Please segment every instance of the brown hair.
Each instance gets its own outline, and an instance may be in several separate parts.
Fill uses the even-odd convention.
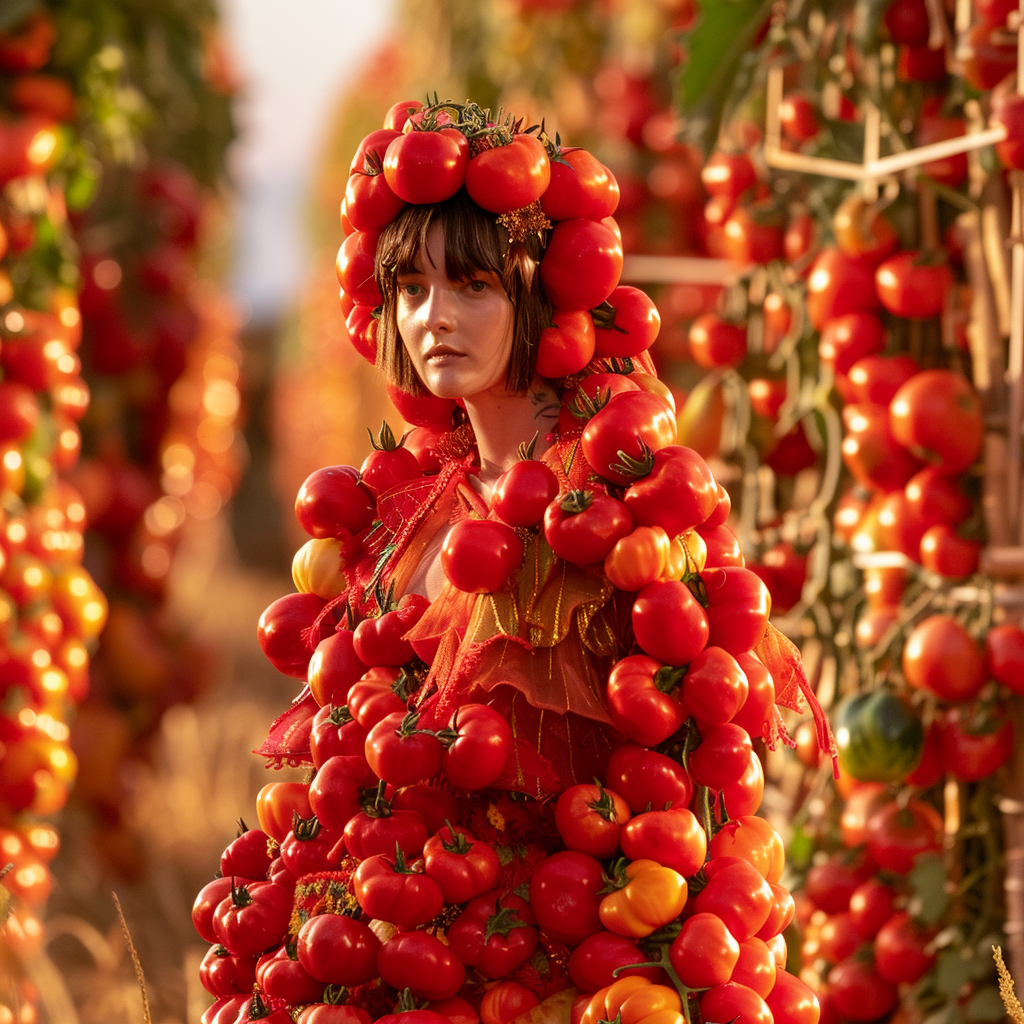
[[[481,270],[497,274],[513,307],[513,337],[505,385],[514,392],[525,392],[534,376],[539,336],[550,323],[550,307],[543,295],[535,262],[539,262],[543,247],[540,237],[534,233],[525,243],[511,243],[507,233],[494,216],[476,205],[463,190],[439,204],[407,205],[383,231],[377,245],[374,276],[384,298],[377,330],[378,362],[388,381],[417,396],[427,393],[408,356],[397,327],[397,277],[413,271],[419,253],[425,250],[428,231],[437,223],[443,229],[446,273],[452,281],[465,281]]]

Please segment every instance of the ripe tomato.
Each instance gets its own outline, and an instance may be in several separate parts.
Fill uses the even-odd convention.
[[[721,568],[728,566],[744,566],[745,562],[737,537],[728,526],[722,525],[711,529],[706,529],[703,525],[698,531],[705,541],[706,551],[705,569]]]
[[[730,856],[738,857],[752,864],[769,883],[777,883],[781,877],[785,864],[785,850],[781,838],[774,828],[763,818],[749,815],[731,819],[712,839],[709,846],[710,855],[714,859]]]
[[[620,730],[632,740],[648,747],[654,747],[675,733],[687,718],[689,711],[682,699],[680,684],[683,676],[682,668],[670,668],[650,657],[635,655],[620,660],[611,670],[607,684],[606,699],[613,720]]]
[[[622,829],[620,839],[623,855],[632,861],[650,860],[674,870],[685,877],[693,875],[704,863],[707,851],[707,837],[693,813],[685,807],[674,807],[667,810],[651,810],[635,815]]]
[[[637,524],[661,527],[671,538],[706,523],[719,504],[719,487],[705,461],[695,450],[679,445],[671,444],[654,452],[653,464],[649,473],[631,484],[623,500]]]
[[[783,243],[783,252],[786,259],[793,264],[802,264],[802,274],[807,274],[806,259],[811,252],[815,241],[815,221],[806,211],[801,211],[792,218],[787,228]]]
[[[934,931],[925,929],[916,924],[907,912],[903,911],[890,918],[876,934],[874,942],[874,960],[876,971],[886,981],[894,985],[903,983],[912,984],[920,979],[936,962],[936,952],[928,952],[927,947],[935,935]]]
[[[884,23],[893,42],[900,45],[919,46],[927,43],[930,33],[930,20],[925,0],[894,0],[885,13]]]
[[[992,110],[990,117],[990,125],[1003,127],[1007,133],[1007,139],[995,145],[996,151],[1001,163],[1007,168],[1018,169],[1024,168],[1024,103],[1024,99],[1013,90],[997,88],[993,93],[991,98]]]
[[[480,1020],[485,1024],[507,1024],[539,1005],[538,997],[523,985],[513,981],[502,981],[487,990],[480,1003]]]
[[[529,883],[530,903],[540,928],[552,939],[573,947],[601,929],[599,910],[602,889],[604,885],[603,868],[598,860],[579,851],[568,850],[556,853],[541,862],[534,870]]]
[[[377,238],[367,232],[356,231],[346,237],[339,250],[336,262],[336,271],[339,283],[344,293],[357,304],[375,307],[381,304],[382,298],[374,276],[374,263]]]
[[[780,122],[784,133],[790,138],[799,143],[805,142],[816,136],[819,130],[819,125],[815,105],[809,97],[801,93],[790,93],[784,97],[779,109]]]
[[[715,790],[723,790],[739,781],[749,768],[752,749],[750,736],[743,728],[731,723],[718,724],[701,724],[701,744],[691,753],[688,768],[695,782]],[[737,813],[730,803],[726,803],[730,814]]]
[[[295,503],[295,515],[301,527],[311,536],[317,538],[342,537],[359,532],[369,526],[375,514],[375,503],[372,495],[360,485],[358,471],[352,466],[333,466],[317,470],[306,479],[299,491]]]
[[[992,627],[985,636],[985,655],[988,674],[1014,693],[1024,692],[1024,633],[1019,626],[1008,624]]]
[[[351,688],[369,668],[355,653],[353,633],[349,630],[343,629],[323,639],[314,651],[309,661],[307,679],[313,696],[322,707],[330,704],[343,705],[346,701]]]
[[[853,893],[859,885],[873,874],[873,868],[863,855],[839,852],[822,863],[813,865],[807,873],[804,888],[805,893],[815,906],[828,914],[839,913],[847,909]]]
[[[662,397],[640,389],[615,395],[588,422],[583,432],[582,449],[586,460],[600,476],[619,484],[627,485],[651,472],[650,455],[676,443],[675,415],[670,405]]]
[[[754,413],[773,422],[777,422],[779,411],[787,398],[787,384],[785,378],[752,378],[748,384],[748,392],[751,408]]]
[[[735,200],[756,182],[756,173],[749,157],[744,153],[727,153],[723,151],[715,151],[705,164],[701,172],[701,180],[707,192],[713,196],[723,196]]]
[[[779,967],[777,971],[774,987],[765,1000],[776,1024],[818,1024],[822,1012],[817,996],[803,981]]]
[[[432,1000],[446,999],[456,994],[465,982],[465,967],[451,949],[434,936],[422,931],[399,933],[384,943],[378,954],[377,965],[380,976],[386,983],[401,991],[407,987],[416,998]]]
[[[796,910],[794,898],[786,887],[774,882],[769,882],[773,895],[773,904],[765,923],[756,936],[770,945],[773,939],[780,936],[789,926],[795,918]],[[785,967],[785,960],[780,964],[777,959],[777,966]]]
[[[895,913],[897,894],[894,889],[876,878],[869,878],[856,888],[850,898],[849,907],[851,922],[859,934],[867,940],[872,939],[878,931]]]
[[[698,895],[694,905],[697,913],[712,913],[721,918],[736,940],[741,943],[754,936],[766,921],[775,900],[769,884],[750,863],[737,857],[721,857],[709,861],[704,870],[708,879],[706,886]]]
[[[554,228],[540,264],[541,281],[547,298],[555,308],[569,310],[587,310],[595,308],[608,299],[618,284],[622,269],[623,256],[621,243],[606,225],[587,219],[576,219],[559,222]]]
[[[600,221],[614,213],[619,201],[619,187],[613,174],[589,152],[579,148],[563,148],[550,165],[550,181],[540,200],[545,214],[552,222],[582,218]]]
[[[465,903],[494,887],[500,871],[500,864],[497,854],[490,845],[474,838],[465,830],[458,828],[452,829],[446,825],[432,836],[424,845],[423,852],[425,873],[440,885],[446,903]]]
[[[503,773],[512,748],[513,740],[511,728],[503,716],[487,705],[472,703],[458,707],[447,727],[441,734],[445,744],[441,765],[441,770],[450,783],[458,789],[475,790],[491,786]]]
[[[947,296],[953,287],[953,276],[948,264],[925,262],[920,253],[913,251],[902,251],[882,262],[875,273],[875,285],[879,299],[888,311],[897,316],[909,318],[925,318],[940,315],[945,305]]]
[[[618,848],[620,829],[630,820],[630,812],[626,801],[615,792],[600,785],[580,784],[568,788],[559,797],[555,806],[555,825],[568,848],[600,858],[612,856]]]
[[[243,824],[242,830],[236,839],[230,843],[221,856],[220,867],[220,874],[226,877],[235,876],[240,878],[257,880],[265,878],[272,858],[268,848],[268,835],[260,829],[245,829]]]
[[[824,249],[815,260],[808,278],[807,313],[813,327],[817,330],[823,330],[828,321],[848,313],[859,312],[873,313],[878,307],[878,300],[874,288],[874,276],[871,266],[848,258],[837,249]]]
[[[708,645],[719,647],[732,654],[740,654],[753,648],[761,641],[766,629],[771,606],[770,595],[762,580],[748,569],[736,566],[705,570],[701,577],[707,600],[707,616],[709,624]]]
[[[383,920],[404,928],[415,928],[433,919],[441,910],[444,904],[442,890],[436,881],[424,874],[422,860],[408,865],[399,850],[393,856],[376,855],[361,861],[353,877],[353,892],[364,912],[372,918]]]
[[[470,198],[480,206],[493,213],[501,214],[528,206],[542,197],[551,179],[551,163],[543,144],[534,136],[520,133],[513,136],[508,144],[485,149],[470,159],[465,171],[465,186]]]
[[[375,235],[380,233],[398,214],[407,203],[393,192],[387,182],[379,157],[365,160],[363,165],[351,173],[346,184],[344,201],[346,216],[354,229]]]
[[[730,815],[740,816],[754,814],[760,806],[763,798],[765,781],[761,761],[756,752],[752,750],[749,754],[746,768],[741,776],[736,781],[725,786],[719,791],[718,799]],[[710,754],[714,747],[709,747],[706,753]]]
[[[637,642],[644,652],[666,665],[682,666],[688,664],[707,644],[710,630],[709,617],[686,584],[672,580],[659,580],[644,588],[637,596],[633,604],[632,623]]]
[[[552,314],[551,322],[541,333],[537,348],[536,369],[541,376],[554,379],[580,372],[594,358],[596,341],[593,319],[588,311],[570,311],[555,309]]]
[[[231,956],[223,947],[215,945],[210,947],[200,966],[200,980],[204,987],[214,996],[228,996],[242,993],[251,994],[256,978],[256,957],[241,958]]]
[[[299,817],[307,817],[313,812],[325,828],[340,835],[350,819],[360,811],[361,789],[372,781],[372,776],[364,757],[337,755],[331,757],[321,766],[309,787],[309,808]],[[261,817],[261,827],[270,834],[265,824]],[[291,820],[289,814],[288,829]]]
[[[683,683],[683,695],[687,710],[701,723],[722,723],[730,721],[741,709],[750,690],[746,676],[736,659],[720,647],[708,646],[689,663]]]
[[[366,664],[379,668],[401,666],[412,660],[414,653],[410,643],[403,636],[418,622],[429,606],[429,602],[424,596],[408,592],[395,604],[386,604],[378,616],[365,619],[357,625],[353,633],[353,648],[356,656]],[[366,728],[370,726],[353,706],[351,712]]]
[[[494,520],[465,519],[458,522],[448,531],[442,546],[442,567],[449,582],[458,589],[470,593],[494,593],[503,589],[522,562],[524,555],[524,546],[518,535],[510,526]]]
[[[976,707],[960,705],[946,709],[939,721],[939,738],[943,765],[963,782],[976,782],[996,772],[1009,758],[1014,746],[1014,727],[1004,708],[986,714]]]
[[[828,987],[830,999],[842,1016],[854,1021],[873,1021],[890,1013],[897,1005],[899,998],[897,988],[880,977],[871,964],[857,959],[849,959],[835,966],[829,974]]]
[[[291,915],[292,895],[286,888],[269,881],[233,887],[214,912],[213,927],[217,941],[236,957],[254,956],[281,942],[287,930]]]
[[[724,252],[727,258],[742,267],[751,263],[766,264],[781,257],[783,248],[784,222],[781,214],[775,210],[755,207],[738,206],[723,225]]]
[[[547,507],[558,495],[558,482],[552,470],[542,462],[532,459],[525,459],[516,463],[501,475],[493,488],[491,500],[492,508],[502,521],[513,527],[529,527],[538,525],[542,520]]]
[[[309,785],[299,782],[281,782],[266,784],[257,795],[256,808],[261,830],[279,843],[283,841],[292,827],[292,821],[295,814],[304,819],[310,817],[313,812],[310,805]]]
[[[890,491],[904,487],[920,466],[920,462],[897,441],[890,427],[890,415],[883,407],[864,404],[845,405],[842,415],[846,431],[841,445],[842,459],[859,483],[873,490]]]
[[[504,977],[534,954],[538,944],[538,934],[533,913],[527,901],[511,893],[503,894],[499,891],[492,891],[470,901],[462,912],[448,928],[447,937],[450,947],[466,966],[473,968],[489,979]]]
[[[381,945],[380,941],[366,924],[344,915],[321,913],[308,919],[302,926],[297,936],[296,947],[299,962],[309,975],[321,982],[349,987],[365,984],[376,977],[376,958]]]
[[[956,620],[947,615],[933,615],[920,622],[905,642],[902,658],[903,674],[911,686],[928,690],[943,700],[960,702],[970,700],[978,693],[985,681],[984,660],[974,640]]]
[[[583,992],[596,992],[623,977],[636,975],[654,982],[660,978],[660,969],[649,967],[630,968],[632,964],[647,963],[647,957],[635,944],[633,940],[602,930],[587,937],[574,949],[569,962],[569,973],[574,984]]]
[[[929,466],[921,470],[906,483],[905,492],[909,509],[928,526],[943,524],[955,526],[967,519],[973,510],[973,504],[970,499],[961,489],[955,480],[936,468]]]
[[[620,358],[636,356],[650,348],[657,337],[661,323],[661,316],[653,300],[643,290],[630,286],[618,286],[609,297],[606,304],[591,313],[594,318],[595,336],[594,356],[601,358]]]
[[[940,524],[929,528],[922,536],[920,543],[920,562],[928,569],[949,578],[963,578],[977,571],[982,546],[980,542],[961,537],[952,526]]]
[[[831,365],[837,374],[848,374],[858,362],[883,350],[886,344],[886,330],[884,324],[875,316],[869,312],[856,311],[832,318],[824,325],[819,342],[819,358],[827,365]]]
[[[416,729],[419,717],[416,713],[396,712],[387,716],[370,729],[365,744],[366,759],[371,769],[379,778],[397,787],[407,786],[434,777],[440,773],[443,756],[443,745],[433,733]]]
[[[550,503],[544,514],[544,537],[556,555],[574,564],[583,565],[603,560],[611,551],[617,541],[631,533],[633,528],[632,516],[623,504],[600,490],[571,490]]]
[[[671,542],[667,533],[661,527],[639,526],[628,535],[618,540],[604,560],[604,571],[610,582],[618,589],[635,593],[659,578],[675,576],[670,570],[675,564]]]
[[[890,404],[889,415],[892,432],[897,441],[920,458],[950,475],[958,473],[970,467],[979,455],[983,436],[982,410],[978,396],[964,377],[956,372],[941,369],[925,371],[916,375],[899,389]]]
[[[416,811],[393,809],[383,797],[379,797],[375,803],[366,805],[366,809],[352,817],[344,827],[345,850],[360,861],[379,854],[392,854],[399,848],[408,859],[418,857],[430,834],[423,819]]]
[[[389,144],[383,160],[384,177],[392,192],[407,203],[428,204],[441,202],[455,194],[463,184],[467,173],[467,151],[459,145],[457,140],[445,132],[423,130],[400,135]]]
[[[770,714],[775,702],[775,688],[773,678],[765,666],[754,655],[747,653],[740,653],[736,659],[748,682],[748,695],[741,708],[732,718],[733,723],[743,727],[753,739],[762,737],[764,724]]]
[[[747,987],[764,1000],[771,991],[776,979],[777,968],[772,952],[764,941],[756,937],[752,938],[740,944],[740,955],[729,982]]]
[[[373,449],[365,459],[360,469],[360,480],[375,498],[380,494],[387,492],[404,483],[420,478],[422,474],[416,456],[404,447],[404,439],[396,440],[393,432],[385,420],[377,438],[370,438]]]
[[[853,259],[860,260],[875,266],[898,246],[898,236],[890,223],[878,210],[876,205],[870,204],[860,192],[853,192],[838,207],[832,219],[832,227],[838,247],[843,254]]]
[[[730,978],[739,958],[739,944],[722,919],[714,913],[698,912],[684,920],[682,928],[669,949],[670,962],[683,984],[692,989],[703,989],[725,984]]]
[[[904,874],[911,870],[920,855],[942,852],[942,818],[932,806],[912,798],[901,808],[894,800],[874,812],[867,822],[868,850],[871,856],[882,869]]]
[[[1016,69],[1016,46],[1003,42],[1005,35],[995,32],[983,21],[979,21],[967,31],[961,67],[964,78],[978,91],[988,91],[993,89]]]
[[[709,370],[724,367],[734,367],[743,361],[747,353],[747,336],[745,327],[724,320],[715,313],[705,313],[696,319],[691,326],[688,337],[690,356],[701,367]]]
[[[653,807],[687,807],[693,792],[692,782],[682,765],[666,756],[633,743],[625,743],[615,749],[609,759],[606,775],[606,783],[622,796],[633,813],[644,811],[649,804]]]

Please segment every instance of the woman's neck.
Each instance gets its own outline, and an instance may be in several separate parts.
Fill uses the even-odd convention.
[[[465,408],[475,434],[480,461],[479,479],[485,498],[489,498],[491,488],[498,477],[518,460],[518,448],[521,443],[528,443],[537,435],[535,457],[540,455],[551,445],[546,439],[556,426],[560,408],[557,396],[553,388],[539,377],[534,379],[527,391],[521,394],[491,391],[465,399]]]

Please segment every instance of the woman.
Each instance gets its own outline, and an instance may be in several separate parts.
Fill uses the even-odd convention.
[[[405,418],[421,421],[406,447],[383,435],[359,473],[340,466],[312,474],[296,501],[298,519],[313,537],[295,560],[298,593],[274,603],[261,620],[261,644],[275,665],[309,684],[260,750],[278,763],[312,763],[313,780],[265,786],[258,809],[263,832],[242,834],[224,853],[222,876],[201,892],[193,915],[201,935],[224,948],[203,972],[217,1000],[203,1024],[297,1013],[298,1021],[360,1024],[428,1002],[436,1020],[503,1024],[519,1016],[566,1022],[576,993],[604,992],[620,968],[649,981],[669,976],[666,1024],[700,1008],[686,990],[721,986],[710,1020],[769,1010],[774,987],[743,985],[731,949],[757,933],[772,976],[781,975],[792,902],[778,884],[782,846],[771,827],[745,819],[759,804],[764,780],[750,741],[775,728],[773,679],[754,649],[792,670],[768,626],[764,586],[741,566],[707,567],[701,531],[723,530],[729,500],[698,455],[675,444],[674,414],[645,352],[657,330],[653,304],[634,289],[616,289],[622,256],[611,220],[618,189],[602,165],[471,106],[402,104],[359,148],[342,215],[352,229],[338,258],[354,344],[380,365]],[[710,839],[728,830],[721,878],[708,880],[692,919],[682,920],[688,878],[703,868]],[[627,892],[642,864],[661,872],[658,894],[638,917]],[[710,926],[722,951],[710,973],[696,977],[689,951]],[[757,909],[734,920],[730,872],[756,893]],[[797,980],[787,977],[774,1006],[777,1024],[785,1020]],[[332,1007],[327,986],[345,986],[347,1003]]]

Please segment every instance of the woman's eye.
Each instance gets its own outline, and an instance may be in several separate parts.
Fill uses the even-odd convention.
[[[399,291],[404,295],[408,297],[413,297],[419,295],[421,286],[414,283],[405,283],[399,285]]]
[[[471,291],[479,293],[484,291],[488,288],[487,282],[479,279],[471,281],[470,285]]]

